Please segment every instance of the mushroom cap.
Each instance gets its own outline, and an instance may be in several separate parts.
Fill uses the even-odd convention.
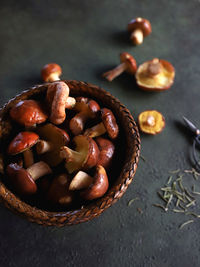
[[[28,195],[36,193],[37,189],[37,186],[35,182],[30,175],[26,170],[15,163],[12,163],[8,165],[6,171],[8,175],[11,185],[15,188],[16,192],[22,195]]]
[[[11,155],[15,155],[19,153],[21,153],[35,145],[39,138],[39,137],[36,133],[32,132],[20,132],[11,142],[9,145],[7,152],[7,153]]]
[[[10,113],[11,118],[20,124],[26,126],[32,126],[35,124],[39,124],[45,122],[47,118],[47,115],[43,109],[40,103],[34,100],[23,100],[19,102],[16,105],[11,108]]]
[[[96,112],[97,113],[100,109],[100,108],[99,104],[95,101],[91,99],[83,97],[77,97],[76,99],[76,103],[74,107],[74,111],[75,110],[79,112],[86,112],[92,117],[94,117]]]
[[[165,119],[161,113],[156,110],[147,110],[142,112],[141,112],[138,117],[138,122],[140,130],[145,133],[154,135],[159,133],[164,129],[165,125]]]
[[[154,58],[153,60],[147,61],[140,65],[138,68],[135,76],[137,85],[142,89],[148,91],[157,91],[157,92],[169,89],[172,85],[174,81],[175,74],[175,70],[171,63],[165,60],[161,59]],[[151,63],[151,66],[153,62],[156,62],[156,64],[159,64],[160,70],[157,74],[153,75],[149,75],[149,67]]]
[[[47,64],[42,68],[41,73],[42,79],[46,82],[50,81],[49,80],[50,75],[53,74],[57,74],[59,77],[62,73],[62,70],[60,66],[58,64],[54,63],[48,63],[50,64]]]
[[[124,52],[120,54],[120,60],[121,62],[126,64],[127,68],[126,71],[130,73],[131,74],[135,74],[135,73],[137,70],[137,65],[136,61],[132,55],[126,52]]]
[[[102,108],[101,110],[102,120],[103,123],[105,128],[106,128],[108,134],[111,139],[115,139],[118,135],[119,131],[119,128],[116,122],[116,120],[114,115],[110,109],[106,108]]]
[[[41,159],[46,162],[51,166],[53,167],[58,165],[63,160],[60,156],[60,148],[63,146],[68,144],[70,140],[69,136],[66,131],[50,123],[37,127],[37,133],[38,133],[41,139],[51,142],[55,146],[53,151],[48,152],[44,154],[40,155]]]
[[[100,151],[98,159],[98,163],[96,164],[103,166],[106,170],[110,165],[114,154],[115,148],[114,144],[109,140],[105,138],[99,137],[98,136],[95,140],[97,144]]]
[[[148,35],[152,32],[151,24],[149,20],[143,18],[137,17],[139,18],[133,19],[128,23],[128,30],[129,32],[133,32],[134,30],[138,29],[142,30],[144,37]]]

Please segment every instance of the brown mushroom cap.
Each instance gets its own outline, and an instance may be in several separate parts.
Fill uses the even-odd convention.
[[[109,136],[111,139],[115,139],[117,137],[119,132],[119,128],[116,122],[115,116],[114,115],[110,109],[104,108],[102,109],[101,110],[102,120],[105,128],[106,128],[107,131]]]
[[[32,178],[30,174],[24,169],[15,163],[12,163],[8,165],[6,171],[8,175],[10,181],[13,186],[18,193],[24,195],[28,194],[27,195],[36,193],[37,189],[37,186],[35,182]]]
[[[21,153],[35,145],[39,138],[39,137],[36,133],[32,132],[20,132],[11,142],[8,148],[7,153],[11,155],[15,155],[19,153]]]
[[[127,72],[131,74],[135,74],[135,73],[137,69],[137,65],[136,61],[132,55],[126,52],[124,52],[120,54],[120,60],[121,62],[126,64],[127,68],[126,69]]]
[[[62,70],[60,66],[58,64],[54,63],[51,63],[47,64],[42,68],[41,73],[42,78],[45,82],[54,81],[54,78],[52,81],[51,76],[52,74],[56,74],[58,77],[62,74]]]
[[[108,190],[109,184],[108,178],[105,169],[100,165],[99,164],[96,168],[96,170],[93,180],[94,178],[94,181],[88,188],[81,192],[80,196],[87,200],[92,200],[103,196],[106,192]]]
[[[26,126],[31,126],[45,122],[47,118],[47,114],[44,111],[40,103],[34,100],[23,100],[19,102],[16,105],[11,108],[10,113],[11,118],[20,124]]]
[[[149,35],[152,31],[151,24],[149,20],[143,18],[137,17],[139,18],[133,19],[131,20],[128,25],[128,30],[129,32],[133,32],[134,30],[138,29],[142,30],[144,36],[145,36]]]
[[[98,159],[98,163],[96,164],[103,166],[106,170],[110,165],[114,154],[115,148],[114,144],[109,140],[101,137],[97,137],[95,140],[98,146],[100,151]]]

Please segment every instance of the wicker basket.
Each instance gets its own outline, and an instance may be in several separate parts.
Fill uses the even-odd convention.
[[[90,220],[95,217],[98,216],[106,209],[116,202],[125,192],[129,185],[132,181],[136,171],[140,152],[140,139],[137,126],[128,109],[127,109],[115,98],[111,94],[97,86],[88,83],[75,81],[65,81],[70,88],[70,95],[77,95],[88,96],[96,100],[113,111],[124,132],[126,144],[126,156],[121,170],[106,194],[101,198],[79,209],[70,211],[60,212],[52,212],[43,210],[32,206],[26,203],[8,189],[2,181],[0,181],[0,199],[10,210],[19,214],[31,221],[39,224],[60,226],[76,224]],[[9,109],[20,100],[31,98],[36,95],[44,95],[47,88],[47,84],[35,86],[17,96],[9,101],[0,111],[0,140],[4,140],[12,126],[8,114]]]

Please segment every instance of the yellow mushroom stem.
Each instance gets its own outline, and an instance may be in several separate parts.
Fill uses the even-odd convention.
[[[91,138],[93,138],[104,134],[105,132],[106,134],[106,129],[102,121],[101,123],[100,123],[96,125],[91,128],[87,129],[84,134],[85,135]]]
[[[143,35],[143,31],[141,29],[137,29],[135,30],[134,30],[131,34],[130,38],[135,45],[139,45],[143,43],[144,36]]]
[[[84,158],[84,153],[81,153],[73,150],[65,146],[61,148],[60,153],[60,157],[66,160],[66,162],[73,162],[74,164],[81,165],[83,163],[85,156]]]

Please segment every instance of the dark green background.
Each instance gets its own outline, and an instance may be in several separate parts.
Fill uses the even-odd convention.
[[[8,1],[0,0],[0,104],[2,105],[16,94],[29,87],[40,82],[40,70],[43,65],[49,62],[56,62],[63,67],[63,79],[73,79],[91,82],[102,87],[110,92],[129,108],[135,119],[144,109],[156,109],[164,114],[166,121],[166,128],[160,135],[154,136],[141,135],[142,143],[142,155],[146,158],[146,162],[140,161],[134,181],[120,201],[106,211],[98,218],[86,223],[75,226],[60,228],[39,226],[28,222],[0,206],[0,266],[35,266],[148,266],[157,266],[161,267],[170,266],[200,266],[200,221],[196,221],[179,231],[178,226],[188,219],[181,214],[165,213],[151,205],[159,201],[156,192],[167,180],[169,170],[191,168],[189,157],[191,145],[191,139],[178,124],[182,115],[187,116],[200,126],[200,84],[200,0],[183,0],[179,1],[171,0],[137,0],[45,1]],[[101,78],[101,73],[119,64],[119,53],[124,51],[133,54],[139,64],[154,57],[162,58],[170,61],[176,69],[175,83],[170,90],[162,93],[148,93],[140,90],[135,86],[134,78],[125,74],[110,83]],[[145,39],[143,45],[136,47],[132,46],[126,31],[127,22],[138,15],[151,20],[153,33]],[[132,206],[127,206],[128,201],[136,197],[140,198]],[[142,208],[143,214],[138,213],[137,208]],[[196,181],[197,187],[200,182]]]

